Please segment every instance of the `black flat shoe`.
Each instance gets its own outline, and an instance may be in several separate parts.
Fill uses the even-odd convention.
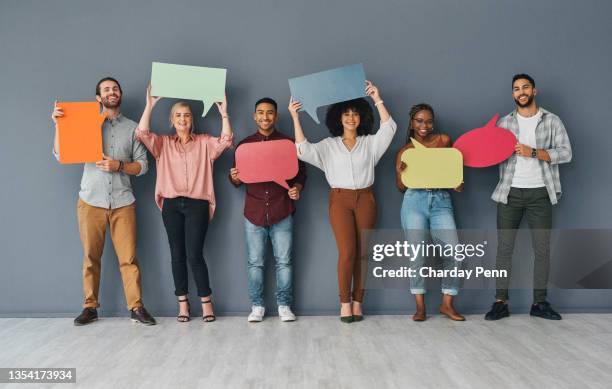
[[[364,318],[364,316],[362,315],[353,315],[354,321],[355,322],[359,322],[363,320]]]
[[[188,315],[177,315],[177,321],[182,323],[189,322],[190,320],[190,307],[188,298],[186,298],[182,300],[179,299],[178,301],[179,303],[183,302],[187,302],[188,310]],[[180,307],[179,310],[180,312]]]
[[[561,320],[562,318],[560,314],[559,314],[551,308],[550,303],[546,302],[542,302],[532,305],[530,312],[530,315],[533,316],[538,317],[549,320]]]
[[[340,316],[340,320],[344,323],[352,323],[356,320],[355,319],[353,315],[349,316]]]
[[[213,314],[211,315],[203,315],[202,320],[205,322],[213,322],[216,320],[216,316]],[[209,300],[205,301],[201,301],[202,304],[212,304],[212,302],[210,298]]]
[[[84,308],[80,315],[75,318],[74,321],[74,325],[77,326],[81,326],[86,325],[98,320],[98,317],[96,308],[91,308],[87,307],[89,308]]]
[[[156,323],[155,319],[148,313],[144,307],[139,307],[131,310],[131,320],[134,322],[140,323],[146,325],[155,325]]]
[[[492,321],[501,319],[509,316],[510,314],[508,308],[507,303],[502,301],[497,301],[493,303],[490,311],[485,314],[485,320]]]

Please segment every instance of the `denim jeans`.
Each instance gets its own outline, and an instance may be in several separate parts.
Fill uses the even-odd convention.
[[[293,215],[289,216],[272,226],[258,226],[251,223],[248,219],[244,219],[247,252],[248,284],[249,297],[253,306],[264,306],[264,265],[266,245],[269,237],[272,244],[273,251],[276,261],[276,294],[277,304],[290,306],[293,300],[292,269],[292,241]]]
[[[406,235],[407,241],[411,244],[428,243],[430,234],[434,244],[449,244],[454,245],[458,244],[458,238],[456,230],[450,193],[444,190],[406,189],[401,210],[401,223]],[[411,277],[411,294],[426,294],[425,280],[420,274],[420,270],[425,264],[425,257],[419,255],[410,263],[410,268],[416,269],[416,277]],[[441,282],[442,294],[457,295],[460,281],[457,277],[444,277]],[[456,260],[452,257],[442,257],[442,269],[447,270],[461,267],[461,262]]]

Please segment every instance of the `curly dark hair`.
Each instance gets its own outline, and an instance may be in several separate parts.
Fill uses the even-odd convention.
[[[330,132],[334,136],[342,136],[343,132],[343,128],[341,118],[343,113],[350,111],[354,111],[358,113],[360,117],[360,123],[357,129],[357,134],[358,136],[370,134],[372,131],[374,120],[373,110],[368,102],[363,98],[359,98],[330,105],[327,110],[325,122]]]

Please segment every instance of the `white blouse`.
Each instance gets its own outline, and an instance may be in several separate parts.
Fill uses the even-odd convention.
[[[364,189],[374,184],[375,167],[390,144],[398,126],[391,117],[385,122],[381,124],[379,130],[373,135],[358,136],[355,146],[349,151],[342,141],[340,136],[326,138],[317,143],[311,143],[306,140],[296,144],[298,157],[301,160],[311,164],[324,171],[327,180],[331,188],[352,189]]]

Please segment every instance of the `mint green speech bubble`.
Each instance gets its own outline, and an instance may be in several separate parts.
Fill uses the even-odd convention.
[[[202,101],[204,107],[202,115],[204,117],[214,102],[223,102],[225,95],[226,69],[183,65],[172,64],[153,62],[151,76],[151,95],[154,96],[197,100]]]

